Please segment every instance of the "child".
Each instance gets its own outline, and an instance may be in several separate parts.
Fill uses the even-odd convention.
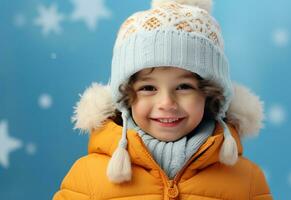
[[[208,200],[213,199],[236,200],[272,200],[271,195],[263,173],[258,166],[242,156],[242,148],[240,137],[255,134],[261,128],[262,106],[258,98],[241,86],[232,86],[228,70],[228,63],[223,51],[223,41],[218,24],[210,14],[212,1],[208,0],[153,0],[152,9],[136,13],[127,19],[120,29],[114,49],[110,87],[97,84],[86,90],[76,108],[74,119],[77,128],[91,131],[88,150],[89,154],[76,162],[62,182],[61,189],[54,195],[54,200],[93,200],[112,199],[116,200],[135,199],[153,200],[166,199]]]

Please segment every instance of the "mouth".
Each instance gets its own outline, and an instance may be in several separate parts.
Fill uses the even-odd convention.
[[[166,127],[174,127],[179,125],[185,118],[185,117],[180,118],[174,117],[169,117],[165,118],[152,118],[150,119],[156,122],[161,126]]]

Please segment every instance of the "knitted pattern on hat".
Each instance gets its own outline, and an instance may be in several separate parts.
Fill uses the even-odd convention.
[[[213,44],[217,46],[223,50],[223,39],[220,32],[220,27],[216,21],[206,10],[195,7],[184,5],[178,4],[174,2],[169,2],[163,4],[159,7],[154,8],[148,11],[139,12],[133,15],[126,20],[121,27],[119,31],[118,36],[116,43],[117,46],[121,45],[121,43],[135,33],[144,31],[145,33],[156,30],[169,30],[185,32],[192,33],[192,35],[198,35],[207,38],[213,42]]]

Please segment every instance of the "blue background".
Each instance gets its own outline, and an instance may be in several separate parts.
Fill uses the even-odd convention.
[[[9,166],[0,162],[0,200],[35,199],[51,199],[53,195],[58,189],[63,178],[75,160],[86,154],[88,137],[80,135],[78,131],[74,131],[70,119],[73,113],[73,107],[79,99],[79,94],[93,82],[107,82],[109,77],[113,45],[120,24],[132,13],[140,10],[149,9],[150,0],[104,0],[104,5],[111,13],[111,17],[98,18],[95,30],[91,29],[82,21],[76,21],[69,19],[75,7],[71,1],[29,0],[0,0],[0,124],[7,124],[7,133],[9,137],[20,142],[21,146],[9,153]],[[290,92],[291,52],[290,38],[291,30],[291,20],[290,15],[291,1],[285,0],[273,1],[269,0],[261,1],[246,0],[242,1],[216,1],[213,14],[220,23],[223,32],[225,43],[225,50],[230,62],[232,79],[249,87],[265,102],[265,126],[258,138],[244,141],[244,154],[262,167],[267,177],[274,199],[291,199],[291,164],[290,131],[288,127],[291,96]],[[42,34],[41,27],[34,24],[39,15],[38,6],[49,8],[53,4],[57,6],[57,11],[66,17],[60,24],[62,32],[58,34],[51,32],[46,35]],[[38,102],[45,93],[49,98],[47,106],[43,106]]]

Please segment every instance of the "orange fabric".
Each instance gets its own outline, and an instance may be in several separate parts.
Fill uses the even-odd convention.
[[[110,183],[106,175],[106,169],[110,158],[117,146],[123,129],[112,121],[107,121],[102,129],[92,131],[89,142],[88,149],[88,155],[83,157],[76,162],[63,180],[60,190],[54,196],[53,200],[103,200],[107,199],[122,200],[166,200],[170,199],[193,200],[271,200],[272,198],[267,184],[264,175],[258,166],[242,156],[242,146],[238,135],[233,127],[229,126],[232,133],[238,144],[239,155],[239,159],[236,165],[231,167],[219,163],[219,150],[223,140],[222,128],[217,124],[214,133],[200,148],[191,159],[176,176],[173,180],[169,180],[165,174],[151,156],[141,139],[135,131],[129,130],[127,135],[128,139],[128,150],[131,158],[133,175],[131,182],[116,184]]]

